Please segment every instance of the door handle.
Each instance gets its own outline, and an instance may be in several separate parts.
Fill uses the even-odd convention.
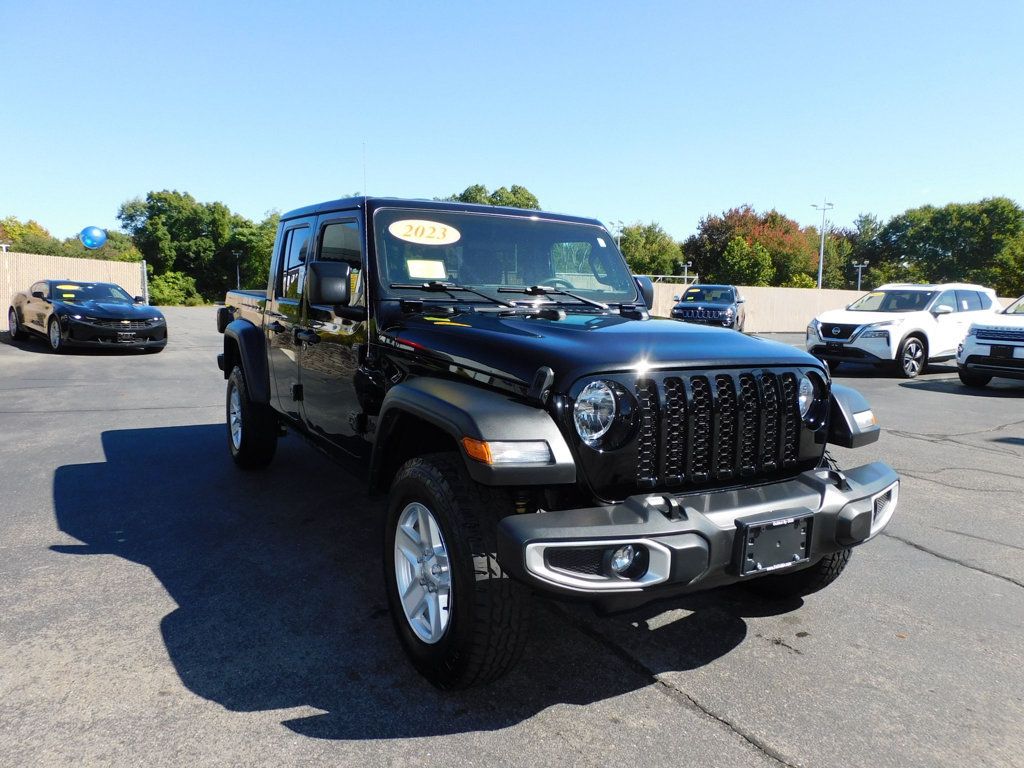
[[[294,338],[297,343],[305,343],[314,344],[319,342],[320,338],[318,334],[310,329],[296,328],[294,332]]]
[[[268,329],[274,333],[279,334],[285,331],[286,327],[276,320],[268,325]]]

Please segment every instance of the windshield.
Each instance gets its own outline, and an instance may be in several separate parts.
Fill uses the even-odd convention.
[[[849,306],[848,310],[856,311],[895,312],[908,312],[924,310],[931,298],[935,295],[935,291],[909,290],[886,290],[871,292],[862,297]]]
[[[715,303],[732,304],[735,300],[735,296],[732,288],[723,286],[695,286],[688,289],[682,297],[682,302],[692,302]]]
[[[1021,297],[1006,308],[1003,312],[1003,314],[1014,315],[1024,315],[1024,297]]]
[[[535,301],[533,297],[498,292],[498,288],[540,286],[567,291],[604,303],[632,303],[638,300],[636,286],[624,261],[607,231],[597,226],[524,217],[436,210],[379,209],[374,216],[375,238],[379,273],[385,297],[423,297],[427,293],[413,288],[393,288],[389,286],[438,282],[471,287],[503,301]],[[431,300],[477,301],[470,292],[447,296],[434,290]],[[543,300],[561,303],[581,303],[573,297],[554,295]]]
[[[52,295],[55,300],[71,303],[80,303],[86,301],[94,301],[118,303],[133,303],[132,297],[120,287],[112,284],[98,283],[61,282],[52,284]]]

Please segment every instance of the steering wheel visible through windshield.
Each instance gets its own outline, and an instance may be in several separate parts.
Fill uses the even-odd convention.
[[[569,291],[603,303],[632,303],[638,300],[636,286],[621,254],[607,231],[598,226],[529,217],[442,210],[380,209],[374,215],[375,241],[379,274],[385,298],[421,297],[425,293],[415,288],[395,288],[432,282],[471,287],[497,299],[501,289],[543,286],[556,294],[544,300],[577,303],[576,299],[557,295],[557,290]],[[501,300],[520,301],[514,292],[501,291]],[[473,301],[473,295],[459,294],[460,299]],[[521,300],[533,301],[535,297],[523,296]]]

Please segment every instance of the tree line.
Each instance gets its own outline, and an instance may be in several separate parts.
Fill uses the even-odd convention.
[[[107,244],[98,251],[86,250],[76,238],[56,239],[35,221],[21,222],[11,217],[0,220],[0,242],[10,242],[11,250],[69,256],[132,260],[145,258],[150,275],[150,292],[153,303],[192,304],[221,299],[226,288],[235,285],[237,267],[243,285],[265,285],[279,214],[271,211],[259,223],[241,216],[220,202],[202,203],[187,193],[163,190],[123,203],[117,215],[124,232],[110,231]],[[863,284],[865,290],[886,282],[974,282],[993,287],[1002,296],[1024,295],[1024,209],[1006,197],[993,197],[976,202],[912,208],[883,222],[871,214],[861,214],[851,227],[827,231],[823,272],[824,288],[856,288],[855,263],[868,262]],[[701,218],[696,232],[682,241],[674,240],[658,223],[637,223],[625,226],[617,233],[621,250],[636,274],[682,275],[685,263],[705,281],[745,285],[815,287],[820,233],[815,226],[804,227],[776,210],[760,212],[746,205]],[[541,209],[537,197],[522,185],[492,191],[477,183],[442,200]]]

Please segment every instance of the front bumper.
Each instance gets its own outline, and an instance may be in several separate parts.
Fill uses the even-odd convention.
[[[959,348],[957,356],[958,369],[969,374],[1024,380],[1024,345],[1009,341],[981,342],[969,336]],[[992,357],[992,348],[995,344],[1011,347],[1013,357]]]
[[[115,324],[104,324],[66,318],[60,323],[64,342],[67,346],[105,348],[115,348],[124,347],[137,348],[164,347],[167,342],[167,329],[166,322],[142,325],[136,322],[122,326]]]
[[[821,360],[830,360],[868,363],[873,364],[887,362],[892,362],[895,358],[895,354],[888,338],[857,339],[847,342],[824,342],[813,338],[808,340],[806,348],[809,353]]]
[[[886,527],[898,502],[899,477],[886,463],[876,462],[841,472],[810,470],[792,479],[766,485],[677,496],[669,494],[636,495],[614,505],[506,517],[498,527],[498,555],[503,568],[520,580],[549,593],[594,600],[614,608],[629,607],[670,595],[713,588],[774,573],[794,571],[817,562],[824,555],[869,541]],[[791,566],[744,574],[737,531],[766,519],[802,519],[806,516],[810,524],[805,559]],[[615,576],[598,564],[602,559],[590,555],[625,545],[634,544],[647,558],[646,570],[629,578]]]

